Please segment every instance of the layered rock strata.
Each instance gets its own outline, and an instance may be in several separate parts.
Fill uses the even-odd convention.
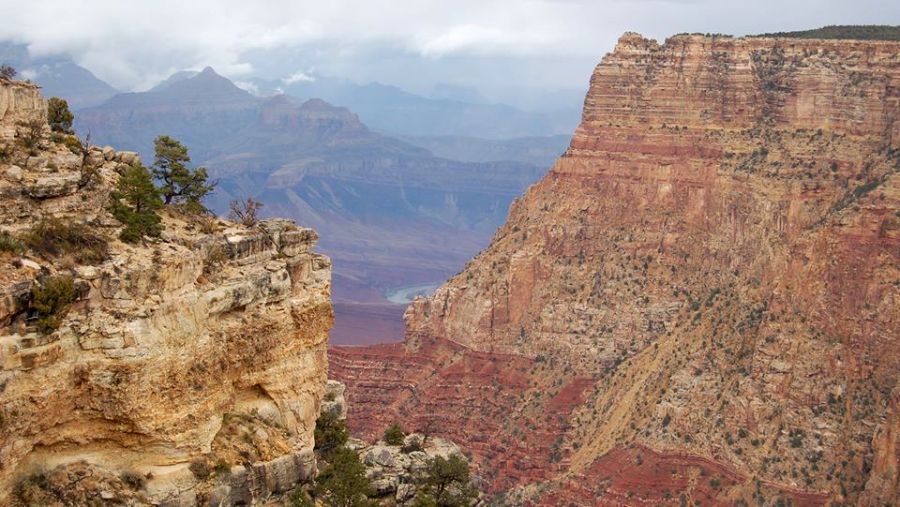
[[[44,104],[36,88],[17,82],[0,81],[0,230],[15,239],[50,218],[86,226],[107,243],[105,259],[86,264],[67,251],[58,256],[41,256],[28,247],[0,252],[0,441],[0,504],[22,501],[22,495],[78,504],[78,497],[60,497],[93,485],[100,490],[84,493],[134,505],[245,504],[289,488],[314,473],[313,431],[326,381],[326,339],[332,320],[329,259],[313,251],[318,235],[284,220],[267,220],[251,228],[213,219],[195,219],[164,209],[162,237],[130,246],[117,240],[120,226],[106,211],[108,196],[125,166],[140,163],[137,154],[93,147],[84,152],[43,125],[38,138],[23,142],[32,132],[29,122],[43,119]],[[51,276],[73,277],[77,298],[55,331],[41,334],[33,325],[32,286]]]
[[[521,485],[507,499],[542,505],[700,502],[714,504],[793,502],[797,504],[854,503],[869,505],[898,501],[897,402],[900,383],[900,119],[900,43],[682,36],[660,43],[627,33],[595,69],[580,124],[564,157],[515,204],[489,247],[430,298],[416,300],[407,312],[406,360],[419,362],[436,341],[476,353],[546,362],[552,368],[526,377],[525,383],[539,389],[576,377],[593,378],[579,409],[564,419],[559,447],[565,467],[539,486],[508,470],[499,481]],[[405,408],[425,407],[407,401],[420,394],[416,382],[398,389],[350,388],[352,423],[357,399],[377,395]],[[507,424],[501,432],[526,444],[536,437],[528,424]],[[457,440],[463,448],[479,449],[474,436]],[[445,373],[439,366],[433,384],[442,384]]]

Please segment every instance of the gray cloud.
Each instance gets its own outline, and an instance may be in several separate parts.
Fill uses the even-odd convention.
[[[391,1],[305,0],[153,0],[42,0],[38,1],[0,0],[0,38],[28,44],[34,54],[66,53],[110,83],[124,89],[144,89],[178,69],[210,66],[239,81],[258,74],[274,78],[309,75],[310,69],[363,81],[377,80],[425,91],[440,82],[477,87],[491,98],[508,92],[511,86],[523,90],[584,88],[591,69],[624,30],[634,30],[660,39],[677,32],[719,32],[739,34],[810,28],[828,24],[897,24],[900,20],[900,3],[868,0],[845,1],[605,0],[395,0]]]

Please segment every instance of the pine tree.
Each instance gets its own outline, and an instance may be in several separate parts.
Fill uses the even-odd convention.
[[[51,128],[55,132],[60,132],[69,134],[73,133],[73,125],[74,115],[70,110],[66,100],[56,97],[51,97],[48,102],[48,122]]]
[[[158,237],[162,231],[161,218],[156,212],[162,205],[159,191],[154,184],[150,173],[146,168],[139,164],[130,167],[121,175],[116,188],[111,194],[110,213],[125,226],[119,237],[124,241],[134,243],[145,237]]]
[[[447,458],[436,456],[428,461],[428,470],[421,493],[422,499],[418,500],[420,505],[430,505],[427,501],[431,501],[440,507],[464,507],[473,505],[477,495],[470,484],[470,475],[467,462],[458,455],[454,454]]]
[[[317,496],[321,496],[327,505],[334,507],[366,507],[373,504],[367,497],[375,493],[365,475],[365,467],[360,461],[356,452],[345,447],[340,447],[330,455],[328,464],[317,477]]]
[[[153,166],[153,176],[161,183],[160,192],[165,204],[177,204],[190,214],[201,214],[208,211],[202,203],[202,199],[208,194],[214,190],[215,184],[209,182],[206,168],[201,167],[192,170],[186,165],[191,161],[187,148],[179,141],[169,136],[160,136],[155,139],[155,158]]]

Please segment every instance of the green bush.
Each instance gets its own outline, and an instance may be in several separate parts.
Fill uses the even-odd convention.
[[[16,254],[21,253],[24,249],[24,245],[21,241],[5,231],[0,231],[0,252],[6,252]]]
[[[314,448],[318,451],[327,459],[330,454],[341,448],[348,441],[349,437],[345,422],[332,413],[324,413],[319,416],[316,422],[314,433],[314,439],[315,443]]]
[[[289,494],[290,507],[315,507],[315,503],[310,497],[308,493],[302,488],[298,486]]]
[[[470,486],[470,476],[468,465],[464,459],[457,454],[453,454],[448,459],[438,456],[429,460],[427,473],[422,482],[422,502],[417,497],[417,505],[436,505],[440,507],[467,507],[473,505],[478,493]],[[434,503],[421,503],[430,501]]]
[[[22,241],[26,246],[39,255],[48,259],[54,259],[70,254],[76,262],[83,264],[95,264],[105,261],[108,257],[108,245],[106,239],[94,232],[89,226],[79,223],[52,218],[46,218],[39,222],[22,236]]]
[[[402,445],[405,437],[405,433],[398,423],[393,423],[384,433],[384,441],[389,445]]]
[[[63,137],[62,142],[71,152],[75,154],[80,155],[84,154],[85,147],[83,143],[77,136],[73,135],[67,135]]]
[[[32,287],[32,301],[31,306],[34,314],[36,326],[41,333],[49,334],[57,329],[68,311],[70,304],[76,300],[76,291],[73,278],[69,276],[53,276],[42,279]]]
[[[135,243],[146,237],[158,237],[162,230],[161,218],[156,212],[162,205],[159,190],[154,186],[149,170],[138,164],[127,169],[121,176],[114,191],[110,194],[111,200],[109,210],[116,219],[126,226],[119,236],[124,242]]]
[[[317,478],[316,490],[317,496],[322,498],[327,505],[334,507],[366,507],[374,504],[368,498],[374,491],[365,475],[365,467],[360,461],[356,452],[345,447],[340,447],[332,452],[328,460],[328,464],[322,471]]]
[[[70,134],[73,133],[73,125],[74,115],[70,110],[67,101],[58,97],[51,97],[48,101],[48,123],[52,131]]]

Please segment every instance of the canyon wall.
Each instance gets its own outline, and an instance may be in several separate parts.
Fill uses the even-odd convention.
[[[579,126],[565,155],[515,205],[489,247],[431,297],[416,300],[408,310],[406,348],[389,361],[379,361],[377,350],[337,350],[341,368],[401,370],[403,361],[431,362],[432,350],[463,349],[444,356],[426,385],[451,386],[460,382],[446,367],[476,353],[499,365],[494,378],[462,380],[455,393],[480,385],[481,399],[489,398],[490,388],[514,397],[485,418],[497,424],[492,439],[541,452],[546,436],[529,414],[558,419],[551,456],[529,456],[504,467],[502,453],[486,453],[475,435],[462,430],[455,438],[485,469],[500,470],[492,485],[508,501],[546,505],[581,503],[616,504],[700,502],[704,504],[773,503],[790,499],[799,504],[898,502],[897,400],[900,395],[900,119],[900,43],[747,38],[683,35],[660,44],[629,32],[595,69]],[[388,383],[348,382],[351,426],[366,432],[373,398],[412,419],[449,418],[421,401],[417,381]],[[560,395],[578,406],[553,404]]]
[[[287,220],[266,220],[253,227],[163,210],[163,236],[131,245],[117,240],[121,226],[106,210],[108,197],[125,167],[140,163],[137,154],[93,147],[83,153],[66,135],[50,134],[46,126],[36,140],[21,120],[38,104],[45,110],[37,87],[0,79],[0,149],[0,227],[5,239],[22,237],[37,226],[61,219],[68,228],[86,229],[104,240],[103,254],[86,260],[73,250],[41,255],[29,246],[0,248],[0,462],[0,503],[40,502],[78,505],[98,497],[131,505],[240,505],[287,490],[314,474],[313,431],[327,377],[326,340],[333,318],[330,294],[331,261],[313,250],[318,235]],[[40,332],[34,324],[33,287],[55,277],[72,277],[77,297],[55,330]]]

